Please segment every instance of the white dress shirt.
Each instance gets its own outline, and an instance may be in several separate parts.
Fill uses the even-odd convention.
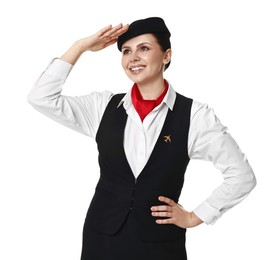
[[[199,159],[213,162],[214,166],[221,171],[224,179],[223,183],[219,187],[215,189],[211,195],[194,210],[194,213],[207,224],[212,224],[225,212],[243,200],[256,185],[256,181],[255,176],[245,156],[229,133],[227,133],[227,128],[221,124],[211,108],[208,105],[193,101],[191,110],[190,123],[190,127],[188,139],[188,154],[190,159]],[[37,110],[60,123],[88,136],[95,138],[100,122],[106,107],[114,93],[108,91],[100,92],[93,92],[87,96],[74,97],[61,95],[63,85],[73,66],[70,64],[58,59],[54,59],[36,82],[28,96],[28,100]],[[152,110],[142,122],[132,103],[131,96],[131,89],[117,106],[123,105],[128,115],[124,137],[124,148],[128,162],[136,178],[146,164],[151,154],[163,126],[168,109],[173,110],[176,94],[171,85],[169,83],[169,89],[161,104]]]

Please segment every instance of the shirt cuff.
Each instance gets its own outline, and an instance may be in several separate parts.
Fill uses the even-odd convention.
[[[204,223],[209,224],[214,224],[219,217],[221,217],[222,213],[218,210],[211,206],[210,205],[209,203],[205,201],[201,204],[193,211]]]
[[[47,74],[50,74],[59,78],[63,80],[65,80],[68,76],[70,72],[73,67],[73,65],[69,63],[64,61],[57,58],[54,58],[50,63],[47,68],[46,71]]]

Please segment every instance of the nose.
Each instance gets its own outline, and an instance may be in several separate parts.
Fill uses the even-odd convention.
[[[137,52],[135,51],[131,53],[130,60],[131,62],[135,62],[140,60],[140,58]]]

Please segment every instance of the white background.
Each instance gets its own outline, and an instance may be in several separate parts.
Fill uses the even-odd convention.
[[[202,225],[187,232],[187,248],[189,260],[211,259],[215,260],[276,259],[275,244],[275,180],[275,99],[276,39],[276,15],[275,1],[262,0],[202,1],[126,1],[50,0],[44,1],[24,0],[1,1],[0,8],[1,39],[0,44],[0,85],[1,89],[0,108],[1,127],[0,146],[0,260],[62,260],[75,260],[80,258],[82,229],[84,218],[98,178],[97,152],[94,140],[64,127],[38,113],[27,102],[27,95],[36,80],[52,58],[61,56],[75,40],[92,34],[108,24],[129,23],[134,20],[151,16],[160,16],[164,18],[172,34],[171,38],[173,51],[172,63],[165,76],[177,91],[211,106],[245,153],[256,174],[258,185],[246,200],[228,212],[212,226]],[[115,45],[100,52],[83,54],[66,82],[64,93],[68,95],[81,95],[108,89],[116,93],[127,91],[131,86],[120,65],[120,54]],[[185,185],[180,201],[188,210],[192,210],[207,197],[221,181],[220,173],[208,162],[192,161],[187,172]]]

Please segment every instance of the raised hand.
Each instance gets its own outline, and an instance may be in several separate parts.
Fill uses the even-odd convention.
[[[84,38],[78,41],[78,43],[83,51],[98,51],[111,45],[115,43],[120,35],[127,31],[128,27],[128,25],[124,25],[120,24],[114,27],[110,25],[102,29],[95,34],[86,38]]]
[[[124,25],[120,24],[114,27],[111,25],[103,28],[96,33],[88,37],[84,38],[81,39],[75,42],[72,46],[60,59],[72,64],[75,64],[78,59],[81,55],[83,53],[87,51],[98,51],[103,49],[117,42],[118,35],[119,36],[128,30],[128,25]]]

